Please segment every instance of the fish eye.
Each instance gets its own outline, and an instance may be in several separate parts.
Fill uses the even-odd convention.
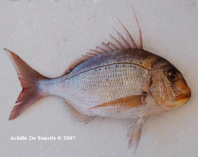
[[[174,82],[178,80],[179,78],[176,72],[172,70],[168,72],[168,76],[167,76],[169,81],[172,82]]]

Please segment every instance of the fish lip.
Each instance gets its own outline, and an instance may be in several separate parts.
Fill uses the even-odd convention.
[[[185,94],[178,96],[177,97],[178,100],[185,99],[190,99],[191,95],[191,92],[187,94]]]

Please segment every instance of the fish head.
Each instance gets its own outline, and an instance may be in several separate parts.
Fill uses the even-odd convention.
[[[170,63],[166,60],[162,60],[158,62],[160,63],[155,64],[152,70],[152,81],[150,90],[154,98],[156,103],[158,104],[166,110],[170,110],[171,109],[176,108],[184,104],[190,99],[191,95],[191,91],[181,72]]]

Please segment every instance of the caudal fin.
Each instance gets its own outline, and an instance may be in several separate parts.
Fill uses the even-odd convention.
[[[13,63],[18,75],[18,77],[20,81],[23,88],[16,102],[17,104],[13,109],[10,115],[9,120],[15,119],[17,117],[24,111],[32,104],[36,101],[40,99],[41,97],[45,95],[42,90],[42,89],[39,88],[39,81],[48,79],[37,72],[33,69],[18,56],[14,53],[11,51],[7,49],[4,49],[8,54]]]

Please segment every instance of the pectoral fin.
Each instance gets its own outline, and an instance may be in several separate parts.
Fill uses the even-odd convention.
[[[73,105],[71,105],[65,100],[64,100],[66,107],[67,110],[71,118],[75,120],[80,122],[84,122],[84,124],[87,124],[88,123],[96,117],[94,116],[89,116],[82,113],[81,113],[74,108],[71,106]]]
[[[120,110],[124,110],[123,111],[128,109],[137,107],[145,104],[146,103],[145,100],[146,95],[142,94],[144,95],[134,95],[118,99],[105,103],[95,106],[91,108],[89,108],[91,109],[89,110],[98,108],[105,109],[115,107],[118,109],[120,108]]]

